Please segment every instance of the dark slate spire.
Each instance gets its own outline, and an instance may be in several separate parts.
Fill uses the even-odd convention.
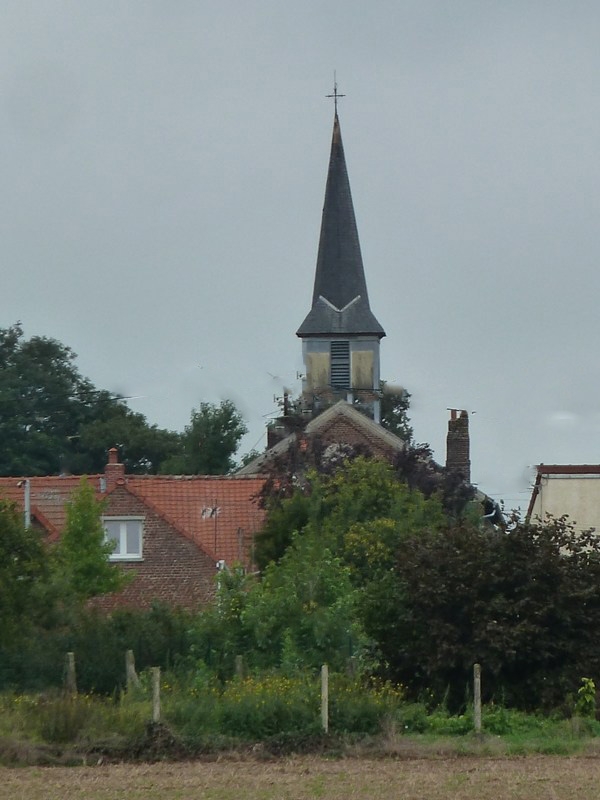
[[[312,304],[312,308],[297,332],[298,337],[330,335],[373,335],[381,338],[386,334],[370,309],[361,253],[343,147],[338,116],[336,111],[334,122],[331,151],[323,211]]]

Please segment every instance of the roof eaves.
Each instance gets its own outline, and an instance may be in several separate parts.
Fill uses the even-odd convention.
[[[595,474],[600,474],[600,465],[598,464],[567,465],[555,464],[551,465],[545,464],[541,464],[537,466],[537,475],[545,475],[543,474],[551,475],[568,474],[572,475]]]

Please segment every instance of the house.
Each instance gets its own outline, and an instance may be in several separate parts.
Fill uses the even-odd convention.
[[[539,464],[536,469],[536,477],[527,513],[527,519],[533,521],[537,518],[543,521],[548,514],[556,518],[567,515],[576,528],[581,531],[593,528],[600,531],[600,465],[557,465]]]
[[[239,563],[248,568],[252,566],[254,536],[261,526],[264,514],[257,501],[264,480],[255,477],[126,475],[117,450],[112,448],[103,474],[87,476],[99,499],[104,501],[103,521],[107,535],[116,544],[111,559],[135,577],[120,593],[99,599],[98,605],[108,610],[116,606],[147,608],[155,601],[190,609],[205,603],[213,594],[215,573],[224,565]],[[81,477],[62,476],[0,478],[0,496],[9,499],[22,509],[27,521],[45,534],[50,542],[57,541],[65,522],[65,506],[80,483]]]

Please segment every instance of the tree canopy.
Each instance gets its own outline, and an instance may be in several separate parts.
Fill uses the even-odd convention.
[[[36,530],[25,528],[22,514],[18,512],[14,505],[0,499],[0,647],[20,637],[32,622],[37,613],[39,602],[39,584],[48,578],[48,568],[47,553],[40,535]]]
[[[600,650],[595,633],[600,622],[600,541],[592,532],[580,533],[564,518],[529,524],[514,516],[507,532],[468,523],[452,524],[438,531],[424,530],[402,539],[397,550],[395,568],[401,588],[401,610],[390,633],[387,655],[396,679],[410,679],[415,689],[431,688],[440,696],[449,688],[455,704],[462,702],[473,664],[480,661],[485,667],[488,696],[505,697],[508,702],[530,708],[538,706],[552,707],[564,701],[567,691],[574,691],[583,675],[597,675],[600,668]]]
[[[0,475],[50,475],[65,471],[77,474],[100,472],[105,467],[107,450],[116,445],[128,473],[180,472],[218,474],[229,471],[234,465],[233,457],[246,428],[240,414],[229,400],[217,406],[202,402],[183,434],[149,424],[143,415],[129,410],[123,398],[97,388],[78,371],[76,355],[70,348],[51,338],[36,336],[26,340],[21,323],[17,323],[8,328],[0,329]]]
[[[161,472],[185,474],[204,474],[211,475],[226,474],[234,469],[235,465],[234,457],[242,437],[248,430],[240,413],[231,400],[224,400],[217,406],[203,401],[198,408],[192,411],[190,422],[186,427],[182,436],[183,452],[167,460],[161,467]]]
[[[413,430],[408,416],[408,412],[410,405],[410,393],[399,387],[395,387],[382,380],[381,385],[380,418],[382,426],[406,442],[407,444],[412,442],[413,434]]]
[[[85,420],[89,409],[96,401],[93,386],[80,375],[74,364],[75,354],[68,348],[54,340],[39,336],[24,341],[22,326],[18,323],[7,329],[0,329],[0,470],[2,475],[31,475],[56,473],[76,454],[79,429]]]
[[[463,705],[475,661],[483,665],[486,677],[484,690],[487,699],[500,698],[523,708],[555,707],[577,688],[583,675],[596,675],[600,670],[600,648],[595,633],[600,621],[600,540],[592,533],[580,533],[563,518],[531,523],[514,516],[500,528],[483,520],[474,507],[467,506],[461,515],[444,508],[442,495],[432,490],[429,497],[403,480],[401,470],[381,462],[361,457],[350,460],[331,474],[313,472],[288,497],[276,498],[269,509],[265,526],[257,542],[257,561],[264,571],[263,591],[283,614],[294,598],[303,597],[297,581],[311,582],[310,572],[296,565],[293,579],[290,570],[295,554],[318,543],[334,561],[320,560],[319,570],[332,563],[347,571],[352,597],[353,620],[369,642],[379,676],[402,683],[416,699],[426,691],[455,710]],[[430,487],[423,474],[417,479]]]
[[[257,538],[256,551],[257,564],[262,568],[271,560],[279,560],[291,542],[293,531],[303,531],[309,524],[334,537],[337,547],[341,545],[348,530],[354,525],[381,519],[390,519],[402,525],[421,527],[428,524],[440,524],[445,518],[442,505],[436,495],[427,500],[421,492],[400,479],[393,465],[352,452],[350,457],[325,465],[323,470],[309,469],[301,483],[291,489],[283,479],[277,486],[277,476],[274,477],[274,491],[268,482],[266,488],[267,494],[264,499],[268,512],[265,524]],[[283,482],[286,489],[284,495],[278,494]]]
[[[79,487],[66,506],[66,522],[59,541],[52,553],[56,570],[65,589],[65,593],[70,593],[76,602],[81,602],[96,596],[113,592],[123,587],[127,575],[116,565],[110,562],[109,557],[112,551],[113,543],[107,541],[101,517],[104,503],[96,499],[95,491],[84,476]]]

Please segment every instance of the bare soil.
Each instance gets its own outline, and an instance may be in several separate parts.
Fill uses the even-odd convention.
[[[600,795],[600,758],[592,756],[563,757],[538,755],[518,758],[461,757],[361,759],[349,758],[333,760],[312,756],[265,761],[246,759],[144,764],[98,764],[74,767],[0,767],[0,798],[14,800],[68,800],[73,797],[91,800],[226,800],[305,800],[316,798],[331,800],[388,800],[395,797],[404,800],[560,800],[596,800]]]

